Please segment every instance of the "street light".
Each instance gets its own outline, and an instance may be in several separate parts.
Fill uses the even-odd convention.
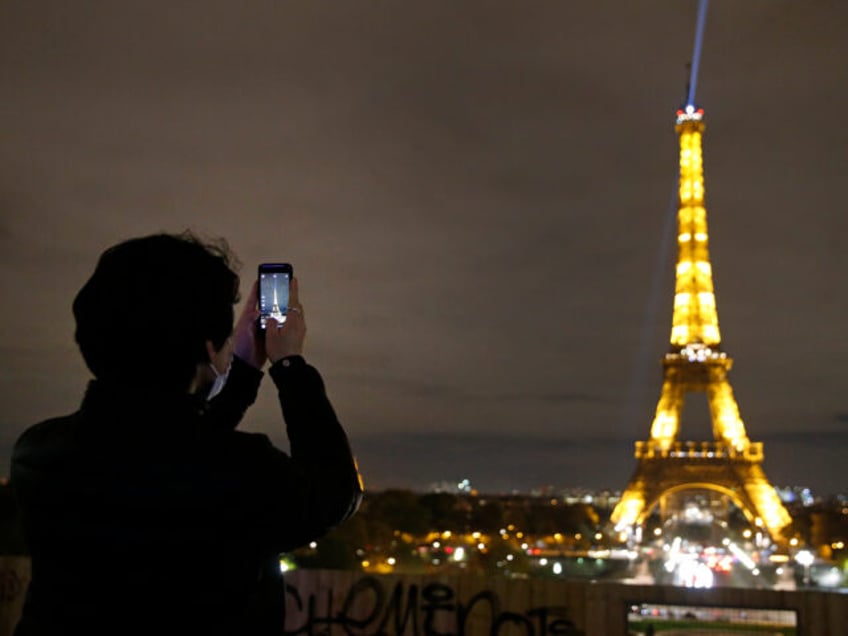
[[[808,550],[799,550],[795,556],[795,560],[804,567],[803,585],[806,587],[810,585],[810,567],[814,561],[814,556],[812,552]]]

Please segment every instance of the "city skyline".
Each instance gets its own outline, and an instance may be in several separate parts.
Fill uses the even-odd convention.
[[[634,468],[633,442],[649,436],[671,330],[677,147],[673,112],[684,98],[698,2],[655,0],[630,7],[611,1],[562,5],[490,3],[348,6],[330,2],[133,2],[82,7],[48,0],[0,6],[0,75],[7,93],[0,102],[0,200],[4,298],[0,390],[5,406],[0,436],[0,474],[7,474],[10,446],[28,424],[76,409],[89,376],[74,346],[70,303],[104,248],[131,235],[188,229],[227,238],[241,260],[243,297],[260,261],[294,262],[310,324],[306,355],[321,370],[369,486],[425,488],[432,481],[467,478],[484,491],[528,490],[543,485],[623,489]],[[704,165],[711,254],[723,348],[736,362],[730,376],[748,434],[765,445],[764,468],[774,486],[807,485],[824,494],[848,491],[840,459],[848,441],[844,322],[848,305],[841,283],[848,266],[842,185],[848,164],[848,137],[838,122],[848,103],[841,61],[847,53],[848,8],[842,2],[712,1],[709,8],[696,98],[705,109]],[[244,426],[285,442],[268,382]],[[712,437],[697,404],[685,412],[683,439]]]

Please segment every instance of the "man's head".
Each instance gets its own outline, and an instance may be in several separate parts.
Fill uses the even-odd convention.
[[[199,364],[209,361],[206,342],[210,340],[215,349],[221,348],[233,330],[233,305],[238,299],[239,278],[234,271],[233,260],[225,245],[206,244],[189,233],[178,235],[159,234],[128,240],[106,250],[101,256],[93,274],[77,295],[72,306],[77,326],[75,337],[88,367],[96,377],[115,381],[184,390],[188,388]]]

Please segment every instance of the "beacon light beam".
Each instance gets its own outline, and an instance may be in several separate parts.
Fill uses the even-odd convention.
[[[703,39],[703,34],[708,4],[708,0],[699,0],[699,4],[696,31],[690,76],[689,87],[686,105],[695,105],[695,96],[698,73]]]
[[[689,102],[676,111],[675,130],[679,139],[678,188],[678,256],[675,271],[675,291],[669,352],[663,357],[663,384],[648,442],[636,442],[637,468],[610,518],[617,532],[636,532],[657,505],[663,521],[673,515],[672,508],[678,493],[701,490],[712,491],[715,497],[734,503],[753,524],[765,527],[774,542],[784,542],[791,518],[764,473],[762,444],[749,439],[727,376],[733,362],[722,349],[711,266],[705,199],[702,140],[705,127],[703,109],[692,104],[706,1],[701,4]],[[685,398],[690,393],[707,394],[714,440],[681,442],[679,436]]]

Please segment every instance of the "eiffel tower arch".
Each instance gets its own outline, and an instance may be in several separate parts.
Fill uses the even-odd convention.
[[[763,471],[763,444],[749,440],[728,376],[733,361],[722,351],[709,251],[702,160],[703,110],[690,104],[678,110],[675,129],[679,137],[678,248],[670,349],[663,359],[663,385],[648,440],[635,442],[637,467],[611,517],[611,521],[618,530],[641,525],[658,505],[663,515],[668,497],[689,490],[706,490],[719,494],[735,504],[753,525],[763,528],[775,542],[783,542],[782,534],[792,520]],[[687,394],[706,394],[714,439],[706,441],[683,441],[679,439],[683,408]]]
[[[711,491],[726,498],[739,508],[752,525],[768,527],[770,494],[773,490],[762,468],[762,443],[751,443],[745,451],[740,453],[731,447],[709,442],[675,442],[669,450],[644,442],[637,442],[636,455],[638,462],[636,471],[629,484],[622,505],[627,500],[635,514],[632,524],[643,525],[653,510],[658,507],[663,517],[667,498],[681,492],[692,491]],[[621,509],[621,513],[627,513],[626,503]]]

